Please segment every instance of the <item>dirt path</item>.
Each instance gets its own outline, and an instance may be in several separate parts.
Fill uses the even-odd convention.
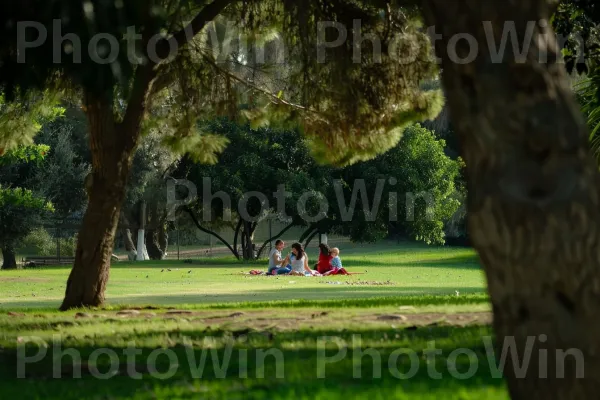
[[[366,310],[355,310],[348,312],[342,309],[323,310],[295,309],[231,311],[219,310],[190,310],[156,309],[152,307],[112,311],[83,312],[73,315],[74,320],[94,320],[100,323],[109,321],[126,320],[144,320],[148,322],[164,323],[168,321],[207,325],[213,328],[232,330],[243,328],[265,330],[291,331],[304,328],[325,327],[356,328],[383,328],[387,327],[415,329],[420,327],[449,326],[489,325],[493,321],[491,312],[436,313],[432,312],[420,312],[416,309],[404,306],[397,309],[398,311],[385,313]],[[27,314],[10,312],[7,314],[14,318],[24,318]],[[48,318],[43,315],[35,315],[36,318]]]

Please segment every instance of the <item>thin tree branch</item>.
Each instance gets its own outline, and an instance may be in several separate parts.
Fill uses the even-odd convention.
[[[152,86],[157,77],[157,59],[162,60],[167,59],[172,48],[167,41],[163,41],[158,44],[156,57],[153,61],[149,59],[145,65],[141,65],[137,68],[131,93],[123,120],[121,124],[125,133],[120,135],[126,142],[126,148],[133,148],[137,143],[138,136],[132,136],[129,132],[138,132],[148,107],[149,99],[150,95],[153,91]],[[184,46],[191,40],[211,21],[215,18],[230,4],[238,0],[215,0],[214,2],[207,5],[202,9],[186,27],[172,35],[169,41],[176,41],[178,49]],[[161,82],[161,87],[169,86],[169,82]]]
[[[290,223],[289,225],[282,229],[282,230],[272,237],[266,240],[260,248],[257,253],[256,259],[259,259],[264,249],[268,243],[284,234],[286,232],[290,229],[295,225],[294,223]]]
[[[316,225],[312,224],[313,225],[310,225],[308,229],[306,229],[299,239],[300,242],[304,241],[313,230],[317,229]]]
[[[306,249],[315,236],[317,235],[319,231],[317,230],[315,230],[307,239],[304,245],[304,249]]]
[[[306,112],[309,112],[317,115],[322,118],[324,122],[328,121],[321,113],[317,111],[298,104],[293,103],[285,100],[281,98],[277,95],[250,82],[244,79],[239,77],[232,73],[222,68],[209,57],[206,55],[204,55],[205,60],[209,63],[216,69],[223,74],[232,79],[248,87],[261,93],[271,99],[272,102],[280,104],[296,109]]]
[[[179,31],[175,33],[170,37],[169,42],[175,42],[179,48],[183,47],[190,41],[205,27],[207,23],[213,20],[229,5],[237,1],[238,0],[216,0],[205,6],[194,18],[189,24]],[[166,42],[161,42],[160,46],[157,50],[157,54],[160,59],[165,59],[168,57],[172,47]]]
[[[190,216],[192,220],[199,230],[200,230],[215,237],[220,241],[239,259],[239,256],[238,256],[236,251],[234,251],[230,244],[218,234],[215,232],[206,228],[201,225],[193,212],[190,208],[186,206],[184,209]]]

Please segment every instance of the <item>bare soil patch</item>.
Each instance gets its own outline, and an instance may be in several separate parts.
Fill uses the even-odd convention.
[[[73,321],[57,321],[56,325],[78,324],[78,320],[87,320],[96,323],[110,322],[124,319],[152,321],[176,321],[202,325],[215,329],[237,330],[242,329],[250,329],[280,331],[291,331],[322,326],[341,327],[390,327],[402,329],[416,329],[420,327],[447,326],[461,327],[471,325],[488,325],[492,323],[492,312],[463,312],[459,313],[421,312],[404,307],[390,312],[346,312],[342,310],[296,310],[292,309],[272,310],[246,310],[242,312],[233,312],[229,310],[156,310],[152,312],[142,312],[135,310],[108,311],[104,310],[100,313],[91,311],[78,313],[73,315]],[[7,312],[8,316],[19,318],[26,317],[24,313]],[[45,318],[42,314],[35,317]]]
[[[378,312],[349,315],[339,310],[332,311],[312,310],[255,310],[239,312],[207,310],[197,311],[172,311],[145,313],[141,313],[130,310],[126,310],[115,313],[106,313],[101,315],[102,318],[137,319],[143,318],[147,320],[157,319],[177,321],[179,320],[205,324],[214,328],[222,326],[228,329],[232,327],[248,327],[257,329],[296,330],[300,328],[318,326],[322,324],[341,325],[349,323],[362,326],[379,325],[385,325],[397,327],[454,326],[481,325],[489,325],[493,321],[491,312],[434,313],[405,312],[409,309],[400,309],[399,312],[385,313]]]
[[[0,282],[13,282],[22,283],[41,282],[39,283],[46,282],[50,282],[50,280],[48,279],[32,277],[23,278],[15,277],[0,277]]]
[[[380,314],[376,314],[372,316],[362,316],[357,319],[366,323],[376,321],[381,321],[400,324],[408,326],[433,326],[437,325],[454,326],[481,325],[488,325],[492,323],[492,312],[467,312],[465,313],[456,313],[452,314],[434,313]]]

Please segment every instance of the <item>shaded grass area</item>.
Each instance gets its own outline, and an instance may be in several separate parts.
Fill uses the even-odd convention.
[[[198,318],[186,315],[169,317],[159,309],[153,318],[108,316],[97,318],[76,319],[72,314],[14,317],[0,317],[4,329],[0,337],[0,398],[101,399],[109,398],[128,399],[285,399],[289,398],[320,399],[364,398],[385,399],[507,399],[504,382],[495,375],[484,339],[492,337],[488,326],[440,326],[436,324],[419,328],[382,321],[372,324],[359,321],[372,311],[350,309],[330,311],[331,315],[310,318],[308,313],[295,313],[297,318],[311,324],[262,327],[256,314],[242,315],[236,323],[219,318],[230,314],[218,310],[203,314]],[[30,340],[24,336],[35,336],[49,344],[43,357],[25,364],[21,356],[23,379],[16,379],[19,361],[18,345]],[[21,354],[31,357],[39,354],[40,348],[32,345],[21,348]],[[433,359],[424,354],[432,342],[439,353]],[[290,315],[283,316],[276,310],[270,310],[264,317],[289,319]],[[139,352],[133,359],[125,352],[134,345]],[[459,348],[471,350],[470,357],[452,352]],[[111,352],[117,358],[113,361],[105,354]],[[110,379],[96,379],[99,373]],[[104,356],[94,357],[103,348]]]

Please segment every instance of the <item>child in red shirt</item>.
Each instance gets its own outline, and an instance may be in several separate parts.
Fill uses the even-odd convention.
[[[319,246],[320,252],[317,265],[317,270],[320,274],[324,274],[331,270],[332,270],[331,261],[333,257],[331,256],[330,252],[330,248],[325,244],[321,243]]]

